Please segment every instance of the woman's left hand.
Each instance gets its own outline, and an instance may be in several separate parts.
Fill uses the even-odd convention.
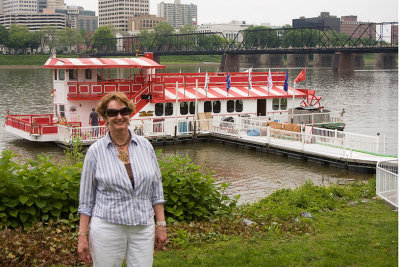
[[[162,226],[158,226],[156,227],[155,236],[155,250],[160,250],[166,245],[167,239],[166,227]]]

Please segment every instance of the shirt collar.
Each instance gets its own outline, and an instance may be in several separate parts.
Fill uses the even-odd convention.
[[[137,138],[139,138],[129,129],[128,129],[130,133],[131,137],[131,144],[132,142],[135,143],[137,146],[138,142]],[[105,138],[107,145],[108,146],[109,146],[113,143],[110,137],[110,132],[108,131],[105,137]]]

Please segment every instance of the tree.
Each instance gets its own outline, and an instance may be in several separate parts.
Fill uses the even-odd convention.
[[[251,26],[245,30],[243,36],[244,34],[245,42],[245,47],[249,49],[250,48],[256,49],[263,48],[274,48],[279,47],[279,40],[278,31],[267,27],[261,26]]]
[[[30,53],[33,54],[33,50],[38,49],[40,47],[41,41],[41,34],[38,30],[37,32],[29,32],[29,35],[27,41],[27,45],[30,50]]]
[[[191,24],[186,24],[180,27],[179,28],[179,32],[180,34],[184,34],[195,33],[196,31],[196,26],[195,26]]]
[[[63,29],[58,31],[57,30],[57,35],[59,42],[59,46],[63,47],[64,52],[65,50],[64,48],[68,47],[68,51],[71,52],[73,46],[80,44],[82,44],[84,41],[83,37],[77,29],[69,28],[67,27]]]
[[[14,53],[19,53],[19,50],[26,48],[29,46],[29,42],[31,37],[31,35],[27,26],[11,24],[10,27],[8,39],[6,43],[6,46],[11,49],[14,49]]]
[[[171,25],[166,22],[161,22],[155,26],[154,29],[155,33],[158,35],[169,35],[173,33],[174,33],[174,29]]]
[[[45,36],[43,46],[48,46],[49,48],[50,54],[57,43],[57,31],[58,31],[57,27],[53,26],[49,26],[47,25],[43,27],[42,30],[45,34]]]
[[[98,49],[98,51],[104,52],[108,52],[115,49],[116,43],[115,34],[114,36],[113,30],[111,27],[107,26],[100,26],[93,35],[92,40],[92,48]]]
[[[5,26],[0,25],[0,45],[5,45],[7,43],[9,34],[8,30],[4,27]]]

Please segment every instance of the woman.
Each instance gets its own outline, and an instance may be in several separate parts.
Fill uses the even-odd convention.
[[[97,105],[97,113],[104,118],[109,129],[107,135],[90,146],[86,155],[82,171],[78,212],[80,216],[80,221],[78,237],[78,251],[80,259],[88,263],[93,260],[94,266],[121,266],[124,259],[126,257],[127,266],[152,266],[154,247],[158,250],[165,245],[167,238],[163,206],[164,202],[161,175],[153,148],[145,138],[133,134],[128,128],[130,116],[134,110],[134,104],[122,93],[112,93],[104,96]],[[154,213],[157,221],[155,229],[154,222]]]

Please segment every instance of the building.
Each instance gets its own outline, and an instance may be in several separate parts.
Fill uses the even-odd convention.
[[[98,0],[99,18],[99,26],[111,25],[118,31],[124,32],[128,31],[128,19],[132,17],[136,17],[142,15],[149,14],[149,0],[121,0],[117,1],[109,0]]]
[[[161,18],[154,15],[150,15],[146,14],[147,15],[141,15],[137,17],[133,17],[128,19],[128,31],[131,32],[139,31],[144,30],[148,30],[152,29],[158,24],[163,21],[167,21],[166,20],[165,18]]]
[[[319,17],[309,18],[301,17],[298,19],[293,19],[292,22],[292,27],[295,28],[329,28],[335,31],[339,32],[340,30],[340,19],[335,16],[330,16],[329,12],[321,12]]]
[[[227,40],[231,40],[235,39],[240,30],[241,31],[245,30],[251,25],[247,25],[245,21],[233,21],[229,23],[210,24],[203,24],[198,26],[196,31],[202,33],[221,32]],[[237,42],[239,42],[243,41],[243,36],[239,34]]]
[[[45,9],[44,12],[47,13],[55,13],[64,14],[66,17],[66,23],[68,27],[80,30],[82,29],[87,31],[91,33],[96,31],[98,24],[98,18],[95,14],[95,11],[84,10],[84,7],[72,6],[63,6],[62,8],[52,9]]]
[[[20,13],[18,14],[27,13],[37,13],[38,11],[38,0],[0,0],[1,3],[2,1],[3,10],[3,14]]]
[[[174,3],[166,3],[162,2],[158,4],[158,17],[162,17],[166,18],[166,21],[176,29],[186,24],[197,25],[197,5],[191,4],[181,4],[179,0],[175,0]]]
[[[341,33],[345,33],[349,35],[354,39],[362,38],[366,38],[370,39],[372,38],[376,39],[376,30],[375,25],[374,23],[371,27],[371,23],[369,23],[361,22],[357,21],[357,16],[351,15],[347,16],[342,16],[341,18],[340,31]]]
[[[391,25],[391,44],[398,44],[398,25]]]
[[[4,26],[8,29],[11,24],[24,25],[28,27],[30,31],[36,31],[40,30],[45,26],[54,26],[59,29],[63,29],[66,25],[66,16],[63,14],[43,14],[35,13],[37,14],[30,13],[32,14],[4,14],[0,15],[0,25]]]
[[[3,0],[0,0],[0,14],[3,14]]]

